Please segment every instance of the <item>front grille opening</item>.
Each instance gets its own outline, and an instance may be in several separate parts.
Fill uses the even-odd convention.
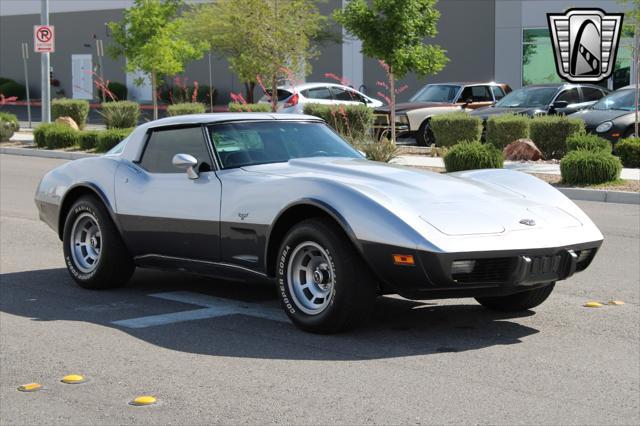
[[[576,264],[576,272],[581,271],[587,268],[591,262],[595,254],[596,249],[584,249],[576,252],[577,257]]]
[[[451,276],[453,280],[459,283],[499,283],[507,281],[514,268],[517,258],[487,258],[485,259],[462,259],[453,261],[451,265]]]

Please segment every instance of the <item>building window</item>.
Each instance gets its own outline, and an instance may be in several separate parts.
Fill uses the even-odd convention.
[[[522,61],[522,85],[549,83],[556,83],[564,81],[557,75],[553,48],[548,28],[539,28],[537,29],[523,29],[523,36]],[[611,78],[600,83],[602,86],[614,89],[630,84],[631,49],[625,46],[632,44],[633,35],[625,34],[620,41],[615,66]]]

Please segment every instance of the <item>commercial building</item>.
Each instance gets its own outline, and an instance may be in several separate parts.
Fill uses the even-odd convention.
[[[459,81],[491,81],[506,82],[514,88],[527,84],[560,81],[556,73],[545,13],[564,11],[572,7],[597,7],[609,12],[624,12],[625,6],[614,0],[440,0],[438,7],[441,13],[438,36],[433,41],[447,50],[450,61],[439,75],[422,78],[409,74],[399,83],[408,85],[408,89],[399,96],[400,101],[406,99],[427,82]],[[146,102],[152,96],[148,85],[139,86],[134,83],[141,76],[124,71],[125,59],[98,58],[96,52],[97,40],[102,40],[106,48],[112,39],[106,23],[121,19],[123,10],[133,4],[133,0],[50,0],[50,22],[56,29],[56,51],[51,56],[51,72],[58,85],[52,88],[53,95],[80,98],[96,98],[91,71],[96,71],[100,60],[103,64],[102,73],[107,80],[125,83],[129,88],[129,99]],[[33,52],[33,26],[40,23],[40,0],[1,0],[0,5],[0,76],[21,82],[25,81],[21,53],[21,43],[28,42],[31,52],[28,61],[30,87],[34,98],[40,95],[40,55]],[[323,45],[318,58],[313,61],[313,72],[306,77],[306,81],[324,81],[326,72],[342,76],[354,86],[375,97],[378,90],[377,81],[384,80],[384,72],[376,60],[362,56],[359,41],[345,38],[343,43]],[[212,64],[213,84],[218,91],[217,103],[228,103],[230,92],[243,92],[244,85],[229,71],[225,59],[213,57]],[[632,63],[628,40],[622,39],[612,79],[604,83],[612,89],[629,83],[631,74],[637,72]],[[189,80],[209,84],[209,61],[206,55],[202,60],[189,64],[184,74]],[[344,0],[330,0],[319,4],[322,13],[327,14],[343,5]]]

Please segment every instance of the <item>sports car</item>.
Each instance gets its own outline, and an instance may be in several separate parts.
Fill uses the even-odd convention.
[[[584,212],[556,189],[530,175],[502,169],[480,170],[442,174],[369,161],[316,117],[289,114],[223,113],[172,117],[143,124],[105,155],[69,162],[50,171],[40,181],[35,197],[40,216],[63,240],[64,257],[69,273],[80,286],[93,290],[125,285],[136,267],[188,271],[234,280],[265,280],[274,283],[282,305],[292,322],[304,330],[321,333],[338,332],[362,323],[372,311],[377,295],[396,293],[408,298],[426,299],[472,297],[488,308],[502,310],[527,310],[540,304],[550,295],[556,283],[589,266],[604,238]]]

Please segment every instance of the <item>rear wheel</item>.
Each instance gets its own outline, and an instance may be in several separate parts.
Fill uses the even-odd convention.
[[[418,146],[429,146],[435,143],[435,138],[432,130],[430,126],[430,119],[426,119],[421,125],[416,134],[416,141]]]
[[[518,311],[527,310],[537,306],[544,302],[547,299],[554,289],[555,283],[553,282],[539,288],[506,296],[479,297],[475,299],[485,307],[493,310],[504,311]]]
[[[87,196],[81,198],[74,203],[66,217],[63,234],[63,249],[67,268],[73,279],[82,287],[90,289],[102,289],[118,287],[125,284],[131,276],[135,267],[131,258],[121,239],[118,231],[103,204],[94,197]]]
[[[304,330],[317,333],[333,333],[352,328],[366,321],[373,310],[377,293],[374,279],[347,237],[329,219],[315,218],[300,223],[293,227],[285,237],[280,249],[276,269],[279,294],[284,310],[295,325]]]

